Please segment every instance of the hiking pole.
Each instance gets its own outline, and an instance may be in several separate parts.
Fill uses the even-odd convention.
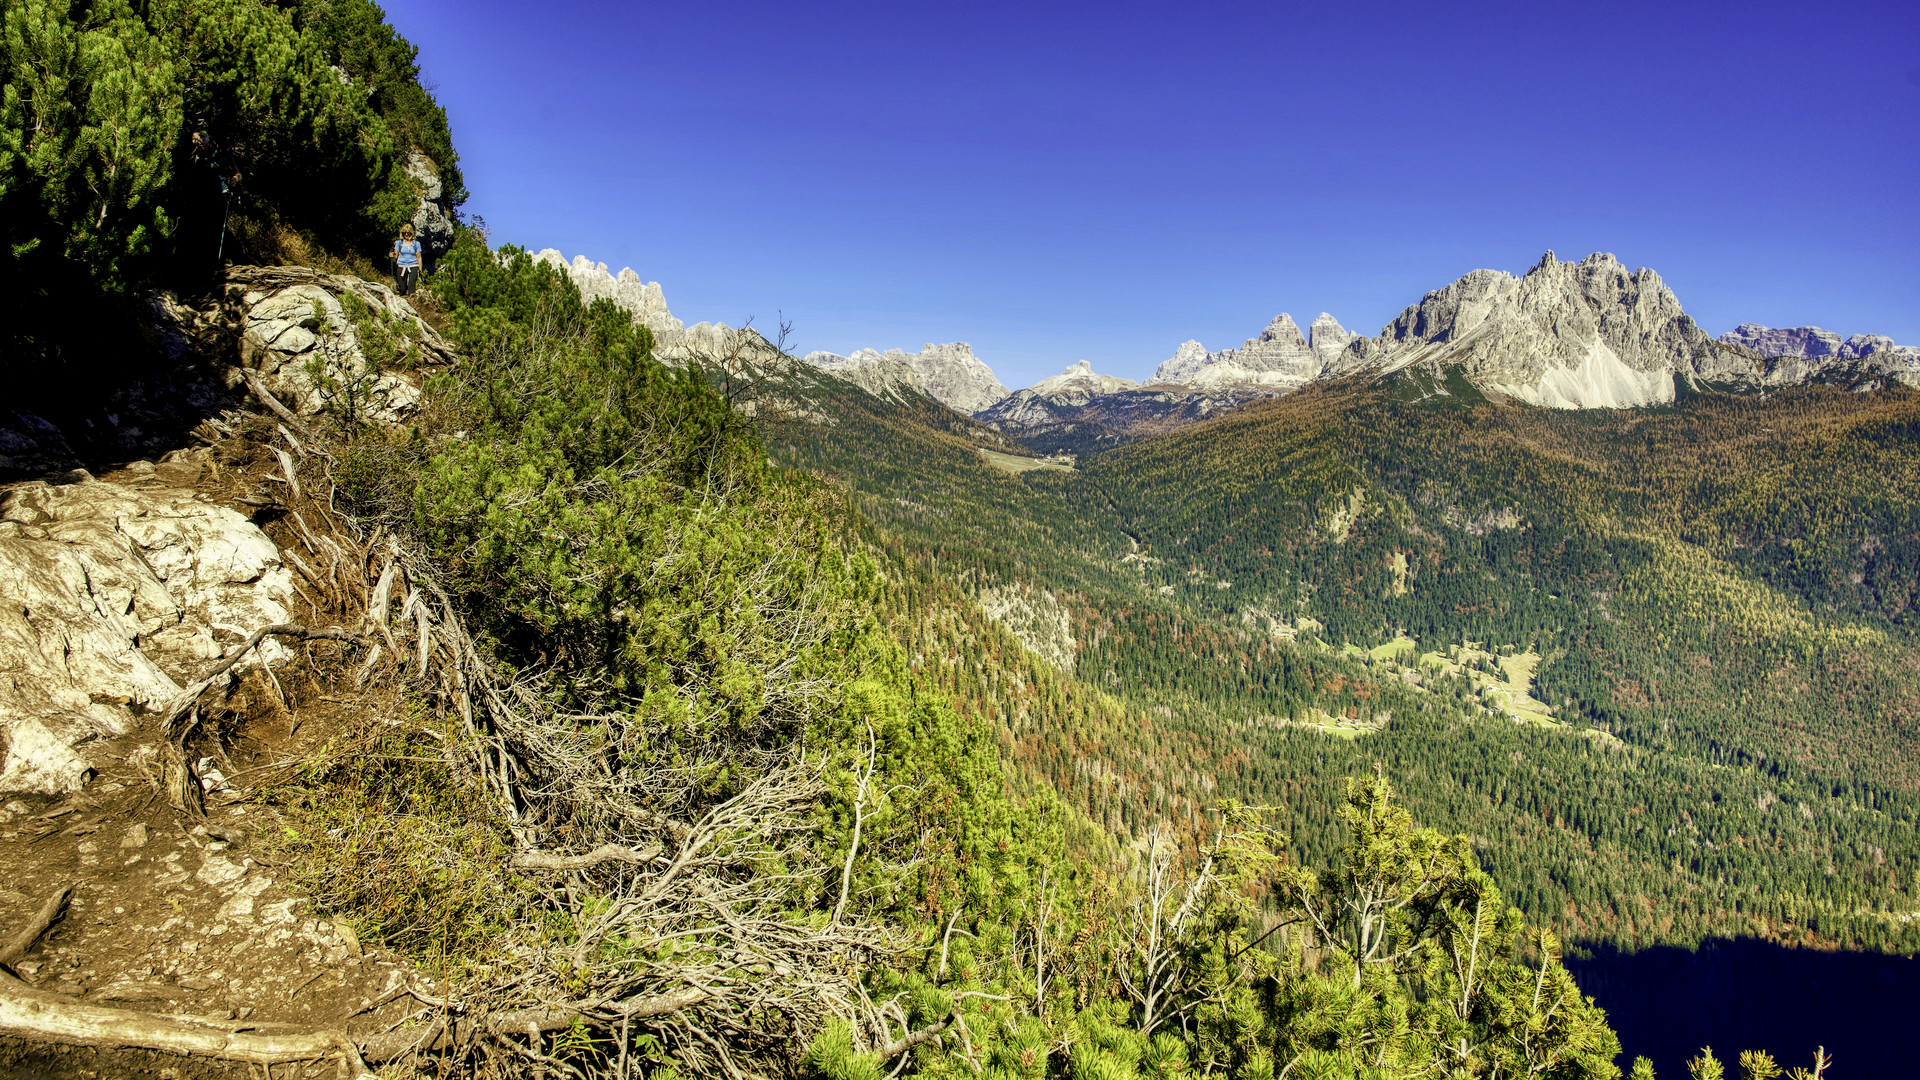
[[[232,190],[224,181],[222,185],[225,196],[225,203],[216,260],[217,265],[223,265],[224,255],[224,237],[227,230],[230,217]]]

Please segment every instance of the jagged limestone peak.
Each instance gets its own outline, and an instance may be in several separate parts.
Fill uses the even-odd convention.
[[[914,373],[915,386],[930,397],[960,412],[973,414],[1008,396],[1009,392],[987,365],[973,354],[970,344],[962,341],[943,344],[926,343],[918,353],[911,354],[897,348],[881,352],[872,348],[860,349],[846,356],[824,351],[810,352],[803,361],[844,376],[850,369],[885,364],[903,364]]]

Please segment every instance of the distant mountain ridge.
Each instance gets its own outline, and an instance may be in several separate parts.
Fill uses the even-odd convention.
[[[883,398],[914,390],[1006,434],[1083,451],[1180,426],[1221,409],[1343,377],[1404,379],[1422,397],[1468,392],[1558,409],[1635,408],[1671,404],[1683,388],[1765,389],[1822,382],[1867,391],[1896,383],[1920,388],[1920,350],[1871,333],[1842,338],[1818,327],[1772,329],[1749,322],[1713,339],[1684,312],[1677,297],[1653,269],[1629,270],[1609,253],[1564,263],[1550,251],[1522,275],[1481,268],[1425,295],[1372,338],[1346,330],[1331,313],[1320,313],[1304,333],[1286,312],[1237,347],[1212,352],[1196,339],[1185,342],[1143,383],[1097,373],[1084,361],[1022,390],[1009,391],[966,342],[924,345],[917,353],[866,348],[845,356],[818,350],[801,359]],[[587,300],[608,297],[653,330],[663,359],[724,355],[742,335],[720,322],[686,326],[670,312],[660,286],[627,268],[614,275],[605,264],[547,249],[534,257],[567,272]]]
[[[1776,331],[1748,323],[1716,340],[1697,326],[1655,270],[1629,270],[1609,253],[1564,263],[1549,252],[1523,275],[1478,269],[1423,297],[1372,338],[1347,332],[1330,313],[1315,318],[1307,335],[1284,313],[1238,348],[1213,352],[1197,341],[1184,342],[1144,385],[1088,395],[1086,381],[1045,380],[976,416],[998,430],[1029,440],[1083,449],[1163,430],[1255,398],[1279,396],[1327,380],[1356,377],[1405,379],[1420,396],[1445,396],[1466,391],[1558,409],[1634,408],[1669,404],[1686,388],[1764,389],[1820,382],[1868,391],[1894,383],[1920,387],[1920,351],[1871,334],[1845,340],[1815,327]]]
[[[1247,340],[1241,347],[1210,354],[1198,340],[1183,343],[1172,358],[1160,365],[1146,385],[1178,385],[1195,389],[1226,388],[1241,389],[1267,388],[1280,392],[1296,389],[1321,376],[1348,344],[1359,336],[1345,330],[1332,315],[1324,312],[1312,322],[1308,335],[1303,335],[1288,313],[1279,314],[1258,336]]]
[[[1920,347],[1896,345],[1891,338],[1874,334],[1855,334],[1843,341],[1838,334],[1814,326],[1774,329],[1751,323],[1742,323],[1733,330],[1721,335],[1718,340],[1723,343],[1748,348],[1767,358],[1791,357],[1813,359],[1832,357],[1843,359],[1862,359],[1877,353],[1888,353],[1908,359],[1920,359]]]
[[[954,410],[969,414],[979,413],[1010,394],[986,364],[975,357],[968,342],[954,342],[946,344],[925,344],[917,355],[891,348],[884,353],[868,347],[846,356],[816,350],[801,358],[805,362],[863,385],[870,381],[896,387],[903,380]]]

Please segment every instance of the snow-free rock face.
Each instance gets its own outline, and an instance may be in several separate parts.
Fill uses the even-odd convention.
[[[1785,358],[1817,359],[1829,357],[1857,361],[1881,352],[1905,359],[1920,359],[1920,347],[1897,345],[1891,338],[1873,334],[1855,334],[1843,341],[1838,334],[1813,326],[1774,329],[1751,323],[1744,323],[1719,337],[1719,342],[1745,347],[1768,359]]]
[[[1338,354],[1356,336],[1346,331],[1332,315],[1324,312],[1311,323],[1311,337],[1303,334],[1288,313],[1279,314],[1257,337],[1249,339],[1238,348],[1209,353],[1197,340],[1186,343],[1148,379],[1146,386],[1175,385],[1212,393],[1228,393],[1243,396],[1265,396],[1290,392],[1319,378]]]
[[[447,197],[437,168],[428,156],[416,149],[410,152],[405,170],[420,188],[419,202],[411,220],[417,238],[422,244],[428,257],[436,258],[451,248],[454,237],[453,203]]]
[[[275,544],[241,515],[181,488],[84,481],[58,486],[32,482],[15,487],[0,500],[0,575],[7,602],[0,609],[0,792],[62,793],[82,786],[92,765],[88,748],[129,732],[133,721],[130,706],[157,712],[218,658],[257,629],[287,620],[294,586]],[[189,456],[160,466],[156,476],[202,467]],[[287,653],[270,639],[257,652],[269,664]]]
[[[1010,395],[974,415],[999,430],[1016,430],[1060,421],[1092,402],[1140,388],[1133,380],[1094,373],[1087,361],[1082,360],[1063,372]]]
[[[1007,397],[1008,391],[988,366],[974,355],[968,342],[955,342],[946,344],[926,344],[917,354],[895,349],[882,352],[869,348],[844,356],[823,351],[810,352],[803,361],[844,378],[888,381],[887,371],[896,372],[903,363],[913,374],[914,385],[928,396],[960,412],[972,415]],[[856,377],[853,372],[871,368],[871,373]]]
[[[804,362],[852,383],[876,397],[902,402],[906,392],[925,392],[920,385],[919,374],[903,354],[895,355],[883,354],[866,348],[848,357],[817,350],[802,358]]]
[[[1771,358],[1787,356],[1813,358],[1838,355],[1843,340],[1837,334],[1815,327],[1773,329],[1753,323],[1742,323],[1733,330],[1721,335],[1718,340],[1726,344],[1736,345],[1751,349],[1765,357]]]
[[[569,263],[559,250],[548,248],[532,257],[567,273],[579,289],[586,305],[604,297],[630,313],[633,321],[651,330],[655,340],[654,356],[665,363],[678,366],[693,360],[708,366],[726,367],[742,358],[759,364],[776,360],[780,353],[752,328],[733,328],[724,323],[705,321],[688,326],[670,313],[660,283],[643,281],[629,266],[614,275],[605,263],[597,263],[580,254]]]
[[[227,281],[241,290],[241,364],[257,373],[270,393],[299,413],[314,414],[326,409],[352,411],[361,419],[395,424],[418,409],[421,394],[414,382],[390,369],[422,362],[452,363],[454,352],[405,300],[386,287],[349,276],[330,275],[302,267],[239,267],[230,269]]]
[[[1137,388],[1139,384],[1132,379],[1102,375],[1093,372],[1088,361],[1082,360],[1069,367],[1061,374],[1042,380],[1027,390],[1033,394],[1062,404],[1082,405],[1095,396],[1116,393]]]
[[[1676,395],[1676,378],[1753,376],[1751,363],[1716,344],[1686,316],[1672,292],[1651,269],[1629,271],[1609,254],[1594,254],[1576,263],[1560,262],[1549,252],[1522,278],[1494,270],[1476,270],[1408,308],[1376,338],[1355,340],[1328,370],[1331,375],[1421,367],[1435,374],[1454,367],[1474,386],[1538,405],[1569,409],[1637,407],[1671,402]]]
[[[570,264],[559,250],[548,248],[539,252],[534,258],[567,272],[581,292],[583,302],[590,304],[597,299],[606,298],[631,313],[634,320],[652,329],[657,343],[664,344],[684,329],[683,323],[671,315],[659,282],[646,282],[630,267],[624,268],[616,275],[609,271],[607,264],[594,262],[583,255],[576,256]]]

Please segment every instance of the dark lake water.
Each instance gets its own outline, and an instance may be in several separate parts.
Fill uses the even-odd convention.
[[[1834,1061],[1831,1080],[1845,1080],[1920,1075],[1920,959],[1874,954],[1790,949],[1757,939],[1710,941],[1697,950],[1663,947],[1628,953],[1608,948],[1594,949],[1584,960],[1568,956],[1566,966],[1605,1010],[1624,1047],[1623,1072],[1637,1054],[1652,1058],[1661,1080],[1686,1080],[1685,1060],[1710,1044],[1732,1077],[1740,1075],[1733,1062],[1741,1049],[1765,1049],[1785,1066],[1810,1066],[1815,1047],[1824,1045]]]

